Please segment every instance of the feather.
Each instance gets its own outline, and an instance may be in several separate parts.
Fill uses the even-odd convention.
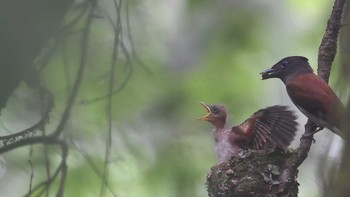
[[[275,106],[269,107],[258,111],[251,116],[255,118],[255,122],[252,128],[253,138],[252,140],[253,144],[253,149],[260,149],[264,147],[273,147],[277,146],[282,147],[288,147],[295,136],[297,123],[296,120],[296,116],[285,106],[281,106],[277,105]]]

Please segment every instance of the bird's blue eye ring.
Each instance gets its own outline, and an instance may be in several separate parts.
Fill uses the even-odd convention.
[[[288,63],[287,61],[283,61],[281,65],[283,69],[284,68],[287,67]]]

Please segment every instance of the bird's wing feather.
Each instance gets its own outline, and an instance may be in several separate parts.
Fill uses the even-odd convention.
[[[340,124],[341,114],[344,109],[344,107],[339,99],[326,82],[311,72],[310,74],[298,76],[292,80],[287,83],[286,87],[289,95],[291,99],[300,110],[314,122],[330,129],[334,132],[334,127],[339,130]]]
[[[295,135],[297,122],[295,121],[296,117],[292,111],[288,110],[286,106],[279,106],[278,105],[259,110],[255,113],[238,127],[242,128],[240,129],[250,141],[252,149],[259,149],[267,147],[273,147],[277,146],[284,147],[288,147]]]

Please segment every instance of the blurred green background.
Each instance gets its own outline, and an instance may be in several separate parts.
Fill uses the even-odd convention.
[[[320,0],[284,0],[246,1],[224,0],[217,1],[201,0],[153,0],[133,1],[123,2],[121,19],[124,33],[122,39],[128,51],[134,50],[138,57],[131,55],[131,65],[119,45],[119,54],[115,74],[114,89],[122,88],[112,98],[112,145],[109,165],[109,187],[106,191],[106,196],[113,196],[113,192],[121,197],[197,197],[207,196],[205,185],[206,176],[212,166],[217,163],[212,136],[212,126],[205,122],[195,121],[199,117],[207,113],[198,102],[203,101],[210,104],[222,104],[228,107],[230,114],[228,122],[232,126],[242,122],[258,109],[277,104],[289,105],[296,110],[286,95],[281,81],[276,80],[261,81],[259,72],[271,66],[285,56],[300,55],[308,57],[312,66],[316,70],[317,50],[322,37],[332,5],[332,1]],[[69,144],[68,173],[65,191],[65,196],[99,196],[102,182],[97,172],[102,172],[108,132],[108,98],[96,99],[108,94],[114,33],[107,16],[116,17],[113,1],[98,1],[98,8],[92,24],[88,57],[83,80],[70,118],[62,136]],[[41,82],[55,95],[55,106],[46,129],[48,133],[56,128],[76,76],[80,58],[80,28],[84,22],[83,18],[72,28],[71,33],[55,39],[59,42],[50,41],[42,52],[44,53],[52,47],[58,45],[47,66],[41,69]],[[1,156],[0,184],[1,196],[21,196],[28,191],[31,170],[27,160],[32,159],[34,167],[34,183],[38,183],[45,178],[45,173],[42,146],[33,146],[33,156],[30,158],[28,148],[23,148]],[[1,136],[25,128],[36,122],[40,117],[40,105],[36,94],[23,83],[13,94],[1,114],[0,120]],[[322,132],[317,135],[309,157],[301,167],[299,175],[300,189],[300,196],[318,196],[322,190],[322,183],[317,177],[320,153],[329,152],[329,161],[338,163],[337,146],[328,147],[331,140],[340,140],[329,132]],[[53,147],[50,151],[50,162],[54,167],[60,160],[60,151]],[[68,21],[79,14],[78,2],[74,3],[64,19]],[[299,112],[300,130],[292,146],[297,148],[305,119]],[[83,155],[88,155],[94,163],[93,168]],[[130,32],[127,31],[126,14],[129,18]],[[331,77],[331,81],[334,88],[335,77]],[[133,41],[126,35],[130,33]],[[337,63],[333,68],[337,71]]]

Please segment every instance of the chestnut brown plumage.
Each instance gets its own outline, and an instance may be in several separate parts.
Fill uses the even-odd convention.
[[[296,118],[292,111],[288,110],[286,106],[274,106],[259,110],[241,124],[233,127],[225,127],[227,115],[227,112],[224,106],[218,105],[208,105],[204,103],[201,103],[208,112],[208,114],[198,119],[208,121],[215,126],[214,132],[215,148],[219,162],[223,162],[228,160],[232,157],[238,155],[241,149],[260,149],[278,147],[285,148],[289,146],[295,135],[297,129],[296,128],[297,124],[295,120]]]
[[[313,73],[313,70],[309,64],[307,58],[300,56],[292,56],[284,58],[275,64],[273,67],[262,72],[262,79],[277,78],[281,79],[284,83],[288,94],[290,98],[300,111],[313,122],[319,126],[318,130],[306,136],[310,136],[316,132],[323,129],[325,127],[342,137],[344,136],[340,129],[341,125],[342,116],[345,112],[345,108],[339,99],[327,83],[320,77]]]

